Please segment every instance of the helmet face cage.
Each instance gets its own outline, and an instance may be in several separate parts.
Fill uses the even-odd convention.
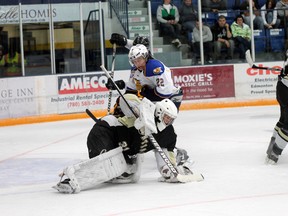
[[[134,39],[133,43],[133,47],[134,46],[138,44],[141,44],[147,47],[148,49],[150,42],[149,44],[149,39],[147,37],[143,36],[138,36]]]
[[[138,58],[143,57],[145,59],[147,59],[149,55],[148,50],[145,46],[141,44],[137,44],[137,45],[131,47],[131,48],[128,55],[129,59],[131,65],[133,65],[133,61]]]
[[[156,124],[159,131],[160,131],[164,130],[167,126],[171,125],[177,117],[178,112],[176,107],[174,103],[170,100],[169,99],[165,99],[161,101],[156,103],[155,115],[156,119]]]

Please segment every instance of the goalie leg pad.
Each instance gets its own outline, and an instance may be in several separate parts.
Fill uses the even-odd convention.
[[[127,164],[124,157],[122,153],[122,148],[118,146],[118,148],[111,150],[96,157],[79,163],[68,167],[64,169],[64,173],[70,180],[69,182],[75,193],[91,188],[99,184],[119,176],[127,169]]]
[[[127,170],[120,176],[109,181],[111,183],[118,183],[122,184],[131,183],[136,183],[139,181],[141,173],[141,169],[144,158],[144,155],[142,154],[138,154],[134,159],[132,164],[127,164]]]

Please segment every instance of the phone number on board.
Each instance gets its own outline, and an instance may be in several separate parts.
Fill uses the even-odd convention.
[[[84,107],[96,105],[103,105],[105,101],[103,100],[95,100],[91,101],[84,101],[78,102],[80,101],[70,102],[67,104],[68,108],[77,107]]]

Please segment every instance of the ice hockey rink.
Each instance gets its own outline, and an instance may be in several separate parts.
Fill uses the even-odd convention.
[[[137,184],[114,184],[104,183],[93,189],[74,194],[61,194],[52,188],[59,180],[58,174],[64,167],[88,158],[86,146],[86,138],[94,122],[90,118],[84,119],[4,127],[0,127],[0,214],[4,216],[91,216],[110,216],[114,215],[129,216],[169,216],[255,216],[286,215],[288,198],[288,154],[286,148],[276,166],[264,164],[265,153],[275,124],[279,116],[279,108],[275,106],[255,106],[246,107],[181,111],[174,124],[178,135],[178,147],[186,149],[191,157],[195,161],[193,170],[202,173],[206,179],[201,182],[193,182],[184,184],[176,183],[162,183],[157,181],[159,174],[157,170],[154,156],[152,152],[146,153],[143,165],[141,179]]]

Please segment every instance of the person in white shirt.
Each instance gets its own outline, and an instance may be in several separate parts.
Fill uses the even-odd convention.
[[[264,26],[268,29],[274,28],[278,28],[280,24],[280,19],[277,19],[277,10],[275,10],[276,4],[275,0],[267,0],[265,4],[261,7],[261,16],[264,22]]]

